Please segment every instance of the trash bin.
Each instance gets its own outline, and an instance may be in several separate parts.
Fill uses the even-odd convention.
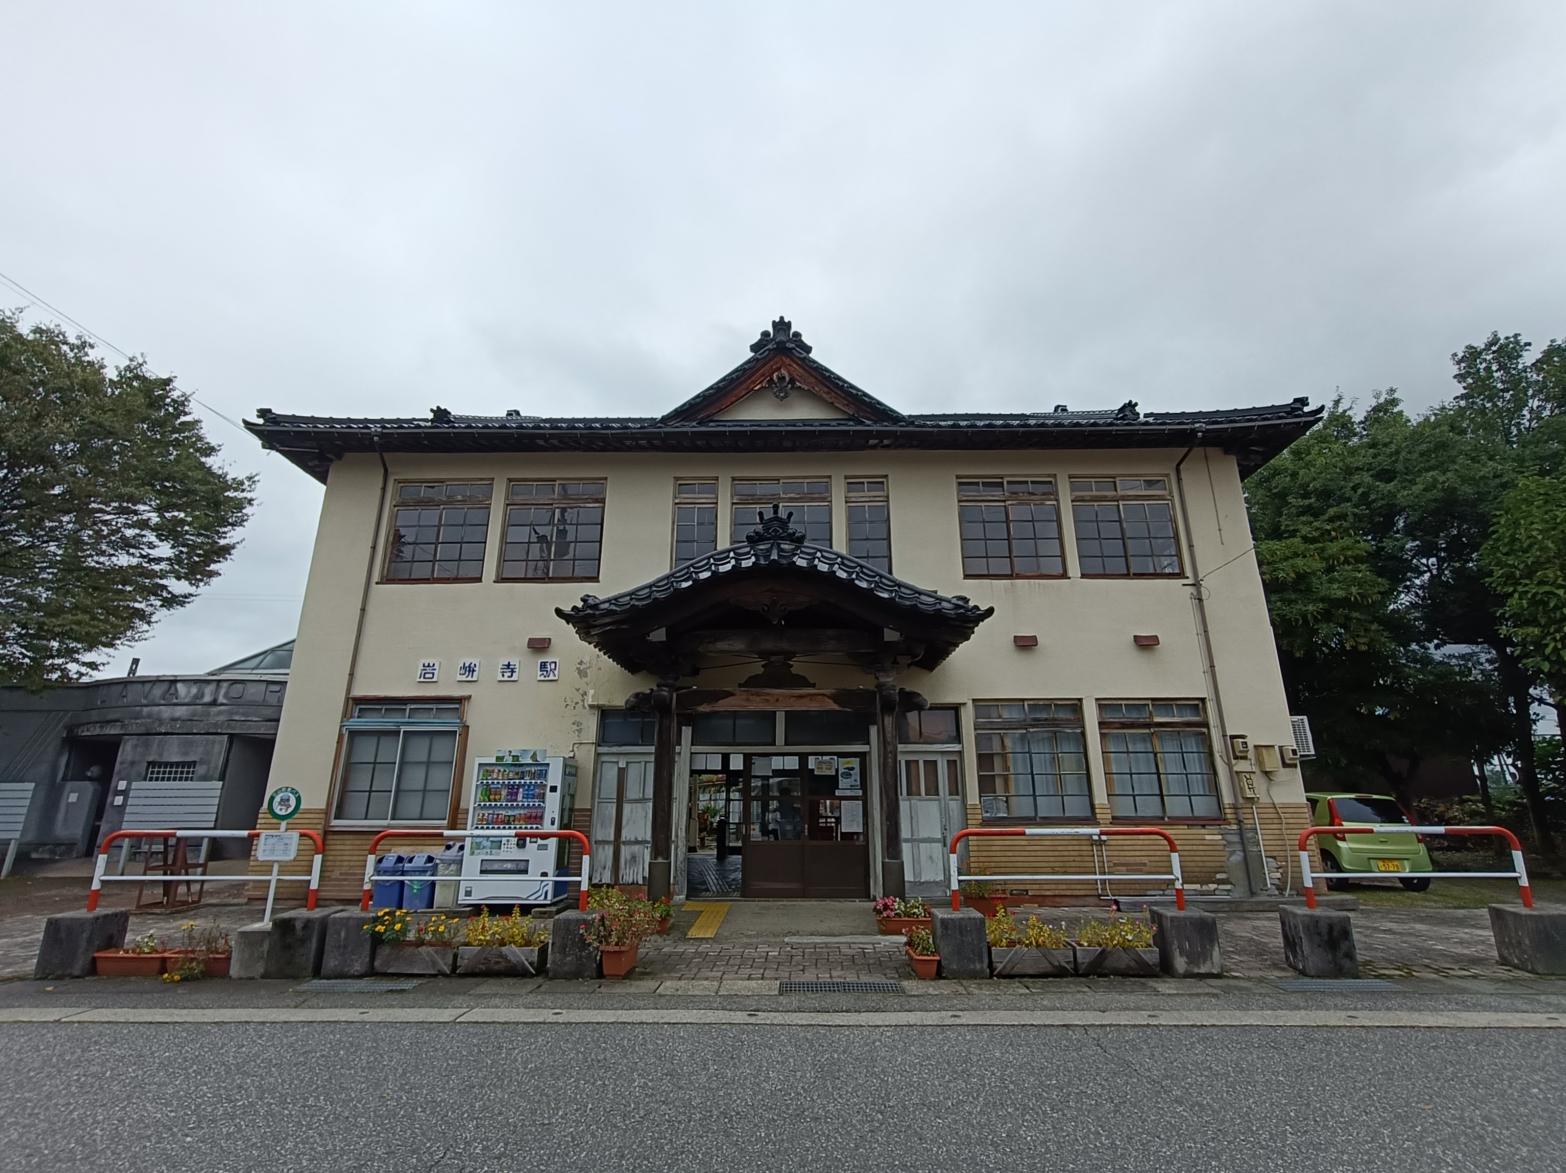
[[[399,878],[403,873],[405,857],[395,853],[381,855],[376,862],[372,888],[371,909],[401,908],[403,888],[402,882]]]
[[[459,841],[455,843],[448,843],[445,848],[437,857],[437,875],[441,877],[454,877],[450,880],[442,879],[435,884],[435,906],[441,908],[456,907],[458,903],[458,882],[456,878],[461,876],[464,857],[465,844]]]
[[[433,879],[421,880],[406,878],[403,883],[402,908],[412,910],[426,910],[434,907],[435,884]],[[402,876],[407,877],[435,877],[438,865],[435,855],[421,853],[409,856],[402,868]]]

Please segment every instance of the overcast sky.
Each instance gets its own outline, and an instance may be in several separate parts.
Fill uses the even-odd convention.
[[[1097,408],[1137,399],[1146,410],[1329,398],[1397,384],[1416,407],[1449,395],[1449,353],[1498,329],[1543,341],[1565,334],[1566,3],[1535,3],[697,4],[89,3],[7,0],[0,63],[7,115],[0,159],[0,269],[236,420],[260,407],[325,414],[423,414],[435,403],[463,412],[657,414],[730,368],[774,315],[788,314],[826,364],[903,410]],[[114,673],[139,654],[143,672],[201,671],[294,635],[320,496],[318,484],[213,414],[202,415],[232,468],[260,473],[259,503],[236,558],[203,597],[109,662]],[[0,306],[28,300],[0,286]]]

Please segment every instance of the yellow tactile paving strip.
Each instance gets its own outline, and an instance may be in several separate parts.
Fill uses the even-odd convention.
[[[696,920],[686,934],[686,938],[714,938],[730,909],[730,904],[721,902],[709,903],[686,902],[685,907],[690,910],[696,910],[699,914]]]

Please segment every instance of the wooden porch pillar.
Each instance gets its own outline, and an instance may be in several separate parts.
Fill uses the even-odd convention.
[[[662,683],[647,695],[656,719],[654,749],[650,855],[647,880],[648,899],[656,901],[669,898],[672,886],[672,849],[674,778],[678,752],[678,728],[673,685]]]
[[[895,680],[890,673],[878,672],[876,688],[876,727],[878,740],[879,786],[882,823],[882,848],[881,875],[883,895],[901,897],[906,891],[900,813],[898,740],[897,729],[898,691]]]

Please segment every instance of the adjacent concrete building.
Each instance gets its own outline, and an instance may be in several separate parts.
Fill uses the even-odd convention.
[[[829,369],[782,318],[716,383],[659,415],[630,418],[477,417],[436,407],[427,418],[354,419],[261,412],[249,430],[326,487],[271,783],[304,793],[302,824],[327,831],[327,894],[351,895],[375,828],[462,826],[475,758],[516,746],[577,760],[576,826],[592,831],[596,880],[647,884],[652,893],[859,896],[944,888],[946,844],[959,827],[1155,823],[1179,838],[1190,882],[1217,892],[1251,892],[1286,883],[1294,832],[1307,823],[1290,722],[1246,514],[1242,479],[1307,431],[1320,415],[1303,401],[1254,408],[1142,413],[1129,401],[1118,410],[905,414]],[[1089,843],[1014,839],[976,845],[969,868],[1005,874],[1102,870]],[[1162,870],[1161,847],[1115,847],[1113,871]]]

